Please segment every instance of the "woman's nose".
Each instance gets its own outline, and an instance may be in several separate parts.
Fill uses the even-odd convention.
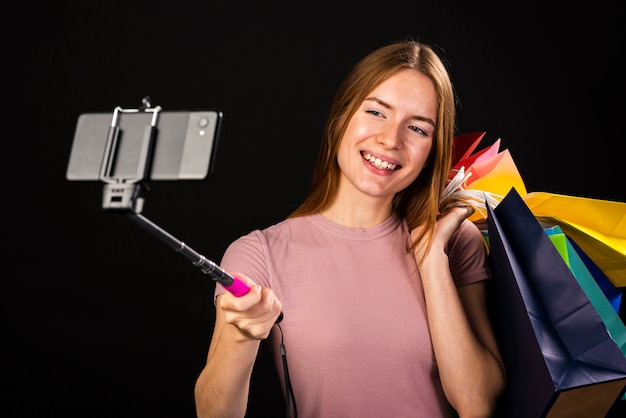
[[[399,127],[394,125],[389,125],[384,128],[379,132],[378,139],[379,144],[387,148],[392,149],[399,147],[400,138],[399,131]]]

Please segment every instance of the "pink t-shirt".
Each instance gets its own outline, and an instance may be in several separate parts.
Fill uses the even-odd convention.
[[[291,379],[299,417],[349,417],[368,418],[393,417],[430,418],[451,416],[451,410],[442,391],[429,334],[424,296],[414,256],[404,250],[410,235],[405,222],[394,216],[373,228],[355,229],[339,225],[318,214],[286,220],[263,230],[256,230],[232,243],[224,254],[221,265],[227,271],[244,273],[260,284],[271,287],[283,304],[284,319],[281,323]],[[477,227],[466,220],[450,242],[447,249],[452,273],[457,287],[489,278],[483,237]],[[275,328],[270,335],[270,342],[275,353],[279,372],[282,377],[279,349],[281,331]],[[216,295],[225,290],[218,284]]]

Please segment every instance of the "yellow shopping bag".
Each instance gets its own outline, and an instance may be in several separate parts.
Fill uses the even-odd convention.
[[[626,287],[626,203],[541,192],[532,192],[522,198],[537,218],[541,221],[558,224],[566,235],[570,237],[594,262],[616,287]]]

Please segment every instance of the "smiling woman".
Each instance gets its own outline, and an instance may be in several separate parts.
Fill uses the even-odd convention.
[[[379,224],[390,216],[392,211],[391,202],[396,194],[404,189],[417,178],[431,152],[437,109],[437,98],[433,82],[426,76],[419,72],[407,68],[393,74],[373,89],[371,93],[362,103],[350,120],[338,150],[337,159],[341,174],[339,178],[338,195],[351,196],[351,199],[342,199],[322,210],[322,214],[331,219],[348,214],[359,217],[363,212],[346,211],[350,207],[358,207],[361,203],[379,206],[374,211],[377,217],[366,219],[342,219],[346,226],[357,228],[365,228]],[[388,170],[389,164],[393,165],[397,170]],[[366,164],[363,155],[370,155]]]
[[[3,8],[4,158],[13,162],[5,167],[2,212],[5,253],[2,293],[4,368],[2,411],[6,417],[110,416],[196,417],[191,389],[204,365],[215,318],[214,282],[134,224],[102,211],[102,185],[90,182],[68,182],[65,175],[78,115],[87,112],[110,112],[115,106],[132,107],[148,94],[167,111],[214,108],[224,112],[215,173],[205,181],[167,181],[152,183],[144,213],[217,262],[234,238],[283,219],[308,197],[319,144],[334,94],[351,67],[362,57],[388,41],[409,36],[431,43],[449,63],[456,94],[458,133],[487,131],[486,139],[502,138],[502,147],[510,150],[528,189],[626,202],[626,189],[619,182],[624,153],[616,152],[614,138],[623,138],[623,106],[605,105],[624,85],[623,68],[615,64],[622,55],[624,25],[617,1],[573,2],[550,11],[543,2],[402,1],[369,7],[355,2],[247,2],[194,0],[178,2],[60,0],[53,2],[7,2]],[[384,298],[369,298],[361,284],[343,292],[344,277],[321,277],[328,260],[340,262],[330,246],[320,262],[307,264],[328,286],[316,296],[318,302],[303,327],[321,317],[334,301],[335,291],[345,309],[377,299],[368,309],[385,316]],[[279,382],[265,356],[272,338],[261,343],[261,358],[254,367],[247,418],[284,417]],[[410,290],[387,271],[375,279],[381,292],[404,293]],[[284,306],[300,288],[296,278],[277,278],[272,272],[272,283],[283,282],[292,291],[275,293]],[[358,263],[393,263],[380,247]],[[285,335],[291,375],[295,373],[296,345]],[[293,331],[296,307],[290,306],[281,325]],[[336,352],[329,356],[351,358],[360,351],[358,345],[352,353]],[[384,318],[390,327],[410,314]],[[340,390],[330,374],[323,385]],[[366,352],[372,348],[363,336],[356,336]],[[329,333],[341,326],[332,320],[327,325]],[[329,188],[317,188],[322,203]],[[625,400],[620,411],[613,417],[626,417]],[[362,331],[375,324],[352,324]],[[250,270],[252,278],[262,284],[263,278]],[[323,159],[336,164],[334,152]],[[373,372],[362,380],[380,380]],[[622,303],[622,318],[626,321],[626,304]],[[362,281],[372,281],[373,269]],[[402,336],[392,342],[404,346]],[[369,96],[358,96],[358,106]],[[409,207],[398,201],[398,211]],[[263,372],[271,368],[271,381]]]
[[[505,383],[506,375],[486,310],[486,280],[490,277],[481,232],[466,218],[472,209],[458,206],[443,214],[441,198],[450,170],[455,118],[453,88],[442,61],[428,45],[412,41],[402,41],[379,48],[359,62],[341,85],[332,106],[319,153],[310,196],[286,219],[265,229],[252,231],[229,245],[220,264],[245,282],[252,290],[239,298],[216,286],[216,320],[206,364],[197,381],[195,395],[198,416],[245,416],[249,393],[249,383],[261,340],[268,339],[278,367],[289,353],[289,369],[278,368],[290,414],[308,417],[331,416],[382,416],[447,417],[457,413],[462,416],[490,416]],[[276,325],[282,311],[285,317]]]

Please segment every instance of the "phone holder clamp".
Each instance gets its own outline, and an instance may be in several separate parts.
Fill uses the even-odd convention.
[[[103,191],[103,209],[114,210],[130,210],[140,213],[143,206],[143,200],[140,195],[145,185],[145,181],[149,180],[156,135],[158,130],[157,126],[159,113],[161,110],[161,106],[151,107],[148,96],[143,99],[143,107],[136,109],[124,109],[118,106],[114,110],[111,123],[109,128],[100,170],[100,180],[105,183]],[[137,113],[140,112],[148,112],[153,114],[149,125],[145,127],[143,138],[140,148],[140,158],[137,170],[134,176],[125,177],[115,176],[115,164],[120,143],[123,139],[123,132],[118,125],[122,113]]]

